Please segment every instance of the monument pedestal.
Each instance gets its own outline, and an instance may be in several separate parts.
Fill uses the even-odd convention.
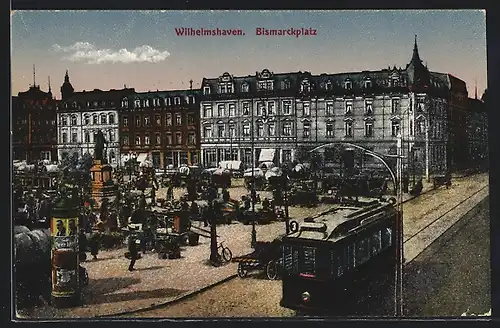
[[[94,164],[90,170],[91,175],[92,179],[92,191],[91,195],[95,202],[97,208],[100,208],[103,198],[108,198],[116,196],[117,188],[112,179],[112,168],[109,164],[105,164],[100,160],[94,160]]]

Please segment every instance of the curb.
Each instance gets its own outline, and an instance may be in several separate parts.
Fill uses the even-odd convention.
[[[138,313],[152,310],[169,305],[170,305],[186,300],[199,294],[211,288],[219,285],[229,281],[237,277],[236,273],[217,282],[210,284],[199,289],[188,293],[177,298],[163,303],[155,304],[155,305],[138,309],[120,312],[118,313],[104,315],[94,316],[97,318],[103,318],[107,317],[107,318],[124,315]]]

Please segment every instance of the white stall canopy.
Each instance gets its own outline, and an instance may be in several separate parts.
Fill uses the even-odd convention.
[[[273,162],[275,153],[275,149],[261,149],[261,151],[259,157],[259,162]]]

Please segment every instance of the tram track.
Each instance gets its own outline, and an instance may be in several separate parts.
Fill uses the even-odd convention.
[[[433,225],[437,223],[439,221],[445,216],[463,204],[471,198],[475,196],[481,192],[485,189],[489,187],[489,185],[485,185],[475,192],[459,202],[436,218],[431,221],[421,228],[416,232],[410,236],[406,238],[407,239],[403,241],[403,244],[405,244],[411,240],[418,236],[425,230],[429,228]]]

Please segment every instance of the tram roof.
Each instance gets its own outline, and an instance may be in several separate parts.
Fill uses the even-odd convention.
[[[311,218],[306,218],[300,226],[297,232],[287,235],[286,238],[292,238],[334,242],[345,237],[355,229],[364,226],[368,221],[372,222],[387,216],[383,208],[393,208],[395,211],[394,205],[388,201],[382,201],[372,198],[361,198],[360,196],[358,205],[349,205],[339,204],[333,205],[330,209]]]

